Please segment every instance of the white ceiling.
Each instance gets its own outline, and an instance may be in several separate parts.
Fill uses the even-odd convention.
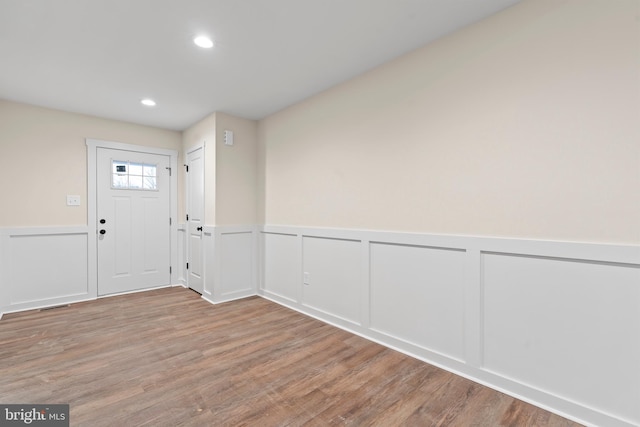
[[[58,109],[182,131],[215,110],[246,118],[259,119],[403,54],[516,3],[521,0],[0,0],[0,98]],[[211,35],[217,45],[214,49],[204,50],[195,46],[191,40],[200,33]],[[141,106],[139,100],[145,97],[156,99],[158,106],[151,108]]]

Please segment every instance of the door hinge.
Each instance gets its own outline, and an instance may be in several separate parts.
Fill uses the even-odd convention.
[[[169,221],[169,225],[172,225],[172,219],[170,216]]]
[[[189,268],[189,264],[187,261],[186,266],[187,271]]]
[[[184,164],[184,165],[186,169],[187,174],[189,171],[189,166],[186,164]]]
[[[169,270],[170,274],[172,274],[172,268],[170,265]]]
[[[171,167],[167,167],[166,168],[169,172],[170,177],[172,173],[172,169]]]
[[[189,216],[187,213],[186,215],[186,219],[188,222],[189,218]]]

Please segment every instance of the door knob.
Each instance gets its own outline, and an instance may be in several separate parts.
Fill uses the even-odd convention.
[[[98,232],[102,235],[104,235],[106,232],[106,230],[102,229]]]
[[[197,231],[202,231],[203,227],[199,226],[201,227],[197,227]]]

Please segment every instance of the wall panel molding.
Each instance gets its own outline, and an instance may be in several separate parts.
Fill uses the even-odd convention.
[[[636,368],[640,355],[640,246],[460,236],[301,227],[240,225],[205,227],[205,299],[215,304],[257,294],[291,308],[587,425],[622,427],[640,425],[640,373]],[[0,228],[0,313],[33,309],[97,298],[88,278],[88,226],[67,227]],[[185,277],[179,269],[173,277]]]
[[[412,345],[461,361],[465,359],[464,340],[465,299],[464,278],[465,251],[456,249],[382,243],[370,243],[370,294],[371,329],[383,334],[398,338]]]
[[[4,313],[34,309],[71,303],[96,298],[95,289],[90,289],[88,277],[88,228],[83,226],[57,227],[0,228],[0,312]]]
[[[175,285],[179,285],[186,287],[187,282],[186,269],[185,270],[186,262],[186,252],[187,232],[186,223],[179,223],[177,226],[177,263],[172,265],[172,277],[176,277]]]
[[[216,304],[250,296],[257,294],[258,271],[258,238],[256,225],[236,225],[232,226],[203,226],[205,276],[203,298],[212,303]]]
[[[640,246],[501,238],[270,225],[259,228],[260,262],[259,294],[268,299],[357,334],[586,425],[624,427],[640,425],[640,371],[636,368],[640,355]]]
[[[629,419],[639,420],[637,404],[640,400],[640,371],[636,368],[640,357],[640,308],[640,269],[632,264],[614,263],[512,254],[482,253],[483,277],[484,369],[490,372],[556,395],[568,396],[591,407],[613,412]]]

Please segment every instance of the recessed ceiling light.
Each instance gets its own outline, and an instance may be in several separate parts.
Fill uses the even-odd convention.
[[[150,99],[146,98],[148,99],[142,99],[141,102],[143,105],[151,107],[156,106],[156,102],[154,100]]]
[[[212,40],[208,37],[204,36],[199,36],[195,38],[194,39],[194,43],[198,46],[204,48],[212,48],[214,44]]]

